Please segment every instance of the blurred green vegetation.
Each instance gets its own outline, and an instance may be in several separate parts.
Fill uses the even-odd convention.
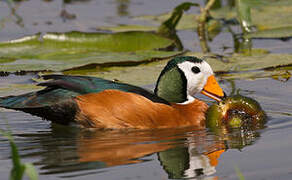
[[[30,180],[38,180],[38,174],[34,166],[30,163],[22,163],[20,157],[16,144],[15,145],[13,137],[11,133],[11,132],[0,129],[0,134],[2,134],[9,142],[11,150],[12,162],[13,167],[12,168],[11,170],[9,179],[12,180],[19,180],[23,179],[24,175],[26,175],[28,176]]]

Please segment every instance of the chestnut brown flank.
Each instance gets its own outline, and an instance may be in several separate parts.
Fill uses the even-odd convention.
[[[208,107],[207,104],[201,101],[197,100],[189,104],[171,104],[171,106],[159,103],[155,103],[148,99],[140,95],[116,90],[106,90],[99,93],[93,93],[77,96],[75,99],[78,106],[79,110],[75,118],[78,124],[88,128],[112,128],[116,129],[127,128],[136,128],[140,129],[155,128],[168,128],[177,127],[194,126],[200,128],[204,128],[205,113]]]

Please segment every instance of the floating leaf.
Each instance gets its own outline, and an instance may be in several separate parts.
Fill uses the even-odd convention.
[[[248,38],[285,38],[292,37],[292,26],[287,26],[289,27],[282,27],[270,29],[258,30],[260,31],[250,33],[245,36]]]
[[[292,71],[290,70],[277,70],[277,68],[276,68],[272,70],[266,70],[250,71],[246,71],[227,73],[229,72],[224,73],[220,73],[216,76],[218,77],[219,75],[220,79],[243,79],[268,78],[272,78],[281,81],[286,81],[290,79]],[[292,66],[286,66],[291,68],[292,68]]]
[[[178,23],[176,28],[177,30],[192,29],[196,28],[197,26],[196,20],[198,16],[198,14],[183,14],[179,22]],[[135,17],[135,20],[147,20],[152,22],[156,24],[159,24],[165,21],[171,17],[171,13],[166,13],[164,14],[163,14],[155,16],[151,15]]]
[[[250,17],[252,17],[252,22],[255,27],[260,31],[265,30],[270,30],[272,31],[264,32],[260,32],[258,34],[250,36],[255,36],[265,38],[268,36],[268,38],[273,38],[272,36],[276,36],[274,38],[285,37],[291,37],[290,28],[286,29],[287,30],[281,29],[288,25],[292,24],[291,11],[292,13],[292,1],[282,0],[276,0],[278,1],[270,0],[256,0],[258,1],[250,0],[239,0],[240,2],[244,1],[243,6],[241,4],[240,12],[248,27],[251,27]],[[236,8],[231,8],[227,6],[223,6],[222,8],[210,10],[210,14],[213,18],[218,19],[232,20],[237,18]],[[177,26],[176,30],[189,29],[194,29],[198,26],[196,20],[199,14],[183,14],[181,19]],[[158,24],[163,22],[171,16],[171,12],[155,16],[152,15],[136,17],[135,20],[147,20],[153,23]],[[251,8],[250,13],[248,12],[249,6]],[[269,32],[269,36],[265,34]]]
[[[281,66],[285,66],[292,65],[292,60],[291,62],[292,56],[291,54],[264,54],[266,55],[250,56],[246,56],[234,55],[232,59],[233,59],[233,62],[231,66],[231,70],[238,71],[256,70],[268,68],[273,68]]]
[[[91,64],[110,64],[115,65],[146,62],[145,61],[164,58],[178,54],[179,52],[158,51],[157,49],[165,48],[173,45],[173,41],[152,33],[140,32],[129,32],[112,34],[96,33],[91,33],[71,32],[69,33],[49,33],[43,36],[38,35],[25,37],[20,39],[0,43],[0,71],[6,71],[10,72],[21,71],[39,71],[44,70],[61,71],[66,69],[70,69]]]
[[[158,30],[155,32],[161,36],[171,39],[173,39],[175,42],[176,47],[180,50],[184,49],[177,35],[176,34],[176,28],[182,17],[185,11],[189,10],[192,6],[199,6],[199,4],[195,3],[188,2],[184,2],[175,7],[170,16],[165,19],[158,28],[154,27],[150,28],[149,26],[131,25],[126,25],[114,27],[107,27],[109,28],[103,27],[97,29],[105,30],[109,30],[117,32],[123,32],[126,30],[141,30],[145,31],[154,30]]]
[[[243,78],[270,77],[273,75],[280,75],[285,73],[286,69],[282,71],[281,69],[276,71],[267,71],[264,69],[271,69],[283,66],[292,65],[292,54],[260,54],[251,56],[247,56],[236,54],[229,57],[219,56],[212,54],[206,54],[190,52],[183,55],[194,56],[205,59],[211,66],[214,72],[220,72],[219,74],[222,78],[226,79]],[[63,72],[64,74],[83,75],[94,76],[103,78],[111,80],[116,80],[142,86],[143,85],[153,84],[156,82],[159,75],[161,71],[168,61],[169,61],[170,57],[164,59],[160,61],[154,61],[149,63],[132,66],[122,67],[124,66],[105,66],[98,64],[92,64],[92,66],[86,66],[82,68],[75,68],[71,70]],[[9,95],[12,88],[15,93],[15,89],[19,89],[21,91],[30,91],[30,88],[36,88],[36,90],[41,87],[37,87],[34,85],[26,85],[18,84],[16,85],[10,85],[6,87],[0,88],[0,94]]]
[[[2,98],[2,96],[7,96],[11,95],[11,92],[13,92],[13,95],[22,94],[26,92],[35,91],[42,89],[43,89],[43,87],[37,86],[33,84],[28,83],[26,84],[16,84],[12,82],[13,83],[7,84],[2,84],[0,88],[0,93]]]
[[[245,56],[236,54],[230,57],[221,57],[225,59],[224,61],[216,56],[212,54],[207,54],[190,52],[183,55],[194,56],[205,59],[211,66],[215,72],[220,72],[220,76],[223,78],[244,78],[265,77],[269,77],[274,74],[279,74],[283,73],[279,71],[272,73],[262,74],[263,70],[264,69],[288,65],[292,65],[292,55],[288,54],[261,54],[253,56]],[[161,71],[168,61],[170,59],[165,59],[165,60],[153,62],[136,66],[126,67],[108,67],[100,69],[98,65],[87,69],[77,69],[69,71],[63,72],[66,74],[84,75],[100,77],[111,80],[117,80],[137,85],[142,85],[153,84],[156,82],[159,75]],[[250,70],[259,70],[251,73]],[[241,73],[234,73],[236,72],[243,72]]]
[[[47,55],[42,55],[31,60],[27,59],[23,59],[17,60],[11,63],[3,63],[0,67],[0,71],[10,72],[23,71],[39,71],[46,70],[57,71],[61,71],[86,66],[91,64],[102,65],[110,65],[114,66],[125,65],[130,65],[137,64],[157,59],[162,59],[173,56],[178,54],[179,52],[152,51],[137,51],[139,52],[127,53],[115,53],[97,52],[83,53],[81,52],[72,54],[66,53],[62,53],[64,54],[59,53]]]
[[[26,50],[41,50],[45,52],[55,52],[57,48],[62,48],[58,51],[74,50],[93,51],[99,50],[100,51],[125,52],[147,50],[166,48],[173,44],[172,40],[167,39],[150,32],[137,32],[133,31],[131,32],[124,32],[111,34],[105,33],[86,33],[80,32],[58,33],[48,33],[42,36],[38,35],[30,36],[15,40],[0,43],[0,48],[1,57],[7,57],[5,52],[6,48],[13,47],[15,52]],[[39,52],[34,52],[37,54]]]
[[[159,27],[155,25],[155,26],[130,25],[119,25],[115,27],[99,27],[96,29],[101,30],[109,30],[115,32],[136,31],[156,31],[160,34],[165,36],[168,37],[168,33],[169,34],[176,29],[180,29],[181,26],[193,27],[193,22],[196,19],[192,16],[194,15],[189,16],[184,14],[184,11],[190,10],[191,6],[199,6],[199,4],[195,3],[188,2],[184,2],[175,7],[171,13],[164,14],[160,17],[156,18],[156,16],[143,16],[135,17],[136,20],[145,20],[143,19],[150,20],[154,20],[152,19],[158,20],[160,24],[161,23]],[[190,23],[188,25],[184,24],[184,22]],[[180,19],[183,17],[183,20]],[[178,28],[177,27],[178,24]]]
[[[224,57],[228,62],[226,63],[222,61],[222,59],[212,55],[205,55],[206,58],[204,58],[212,67],[215,72],[222,72],[237,71],[241,71],[258,70],[270,68],[276,68],[276,67],[292,65],[292,55],[290,54],[262,54],[247,56],[242,55],[238,54],[234,54],[233,56],[229,57]],[[193,53],[187,53],[187,55],[193,55]]]
[[[170,59],[165,59],[167,60],[158,61],[146,64],[142,64],[137,66],[123,67],[110,67],[99,69],[97,65],[97,67],[92,67],[88,69],[77,69],[69,71],[65,71],[64,74],[79,75],[85,75],[99,77],[104,78],[110,80],[116,80],[141,86],[155,83],[156,82],[161,71],[168,61]]]
[[[287,4],[279,4],[275,1],[274,3],[270,3],[270,4],[256,9],[252,9],[251,13],[252,19],[253,17],[253,22],[259,30],[268,29],[272,29],[281,27],[285,27],[292,24],[291,12],[292,10],[292,1],[287,1],[291,3]]]
[[[255,8],[253,7],[258,7],[266,5],[268,5],[274,1],[272,0],[255,0],[257,1],[253,0],[243,0],[244,4],[248,5],[249,6]]]
[[[98,27],[97,30],[102,30],[106,31],[119,32],[136,31],[155,31],[159,28],[156,26],[149,26],[135,25],[121,24],[123,25],[113,26],[108,26]]]

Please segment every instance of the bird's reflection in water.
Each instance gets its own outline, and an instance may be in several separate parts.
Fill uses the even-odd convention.
[[[221,154],[229,149],[236,149],[240,150],[246,146],[251,145],[259,138],[259,132],[255,131],[251,131],[235,129],[227,133],[222,134],[218,135],[211,135],[210,133],[206,133],[205,136],[194,136],[188,137],[185,141],[185,146],[178,146],[158,153],[159,160],[164,169],[167,173],[169,175],[169,179],[179,179],[184,178],[189,179],[212,180],[218,179],[218,176],[213,176],[216,171],[216,166],[219,165],[219,159]]]
[[[223,152],[230,148],[243,148],[243,146],[251,144],[258,136],[252,136],[253,141],[249,140],[249,143],[237,142],[244,140],[236,135],[230,136],[229,138],[220,136],[210,133],[205,130],[199,130],[191,128],[166,129],[148,130],[105,131],[99,130],[81,130],[58,125],[53,125],[50,131],[44,134],[31,134],[19,135],[28,138],[25,144],[26,147],[20,147],[23,151],[23,156],[28,157],[33,157],[40,156],[34,164],[41,167],[41,174],[62,174],[73,173],[73,176],[83,176],[87,170],[96,170],[96,172],[89,171],[92,173],[99,173],[101,169],[108,167],[128,164],[139,163],[145,161],[152,160],[153,156],[148,156],[157,153],[159,162],[170,179],[185,178],[214,179],[218,178],[210,176],[216,172],[215,167],[219,164],[218,159]],[[232,142],[234,139],[236,143]]]
[[[204,179],[206,178],[211,179],[215,179],[218,177],[209,177],[216,172],[215,168],[218,164],[218,159],[225,150],[223,145],[217,144],[216,146],[214,143],[214,146],[206,147],[208,149],[200,149],[204,151],[203,153],[199,153],[199,149],[195,147],[190,146],[186,147],[178,147],[161,152],[158,153],[159,159],[164,169],[167,173],[169,175],[169,179],[191,178],[195,179],[197,178]]]

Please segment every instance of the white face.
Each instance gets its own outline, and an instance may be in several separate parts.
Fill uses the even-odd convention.
[[[185,61],[185,62],[178,64],[178,66],[183,72],[184,73],[187,80],[187,95],[189,96],[193,96],[197,93],[201,91],[204,87],[206,83],[209,76],[212,75],[213,75],[213,71],[210,66],[207,62],[203,61],[200,63],[196,63],[188,61]],[[199,68],[199,72],[197,71],[193,72],[192,68],[196,69]],[[197,68],[193,68],[195,67],[197,67]]]

